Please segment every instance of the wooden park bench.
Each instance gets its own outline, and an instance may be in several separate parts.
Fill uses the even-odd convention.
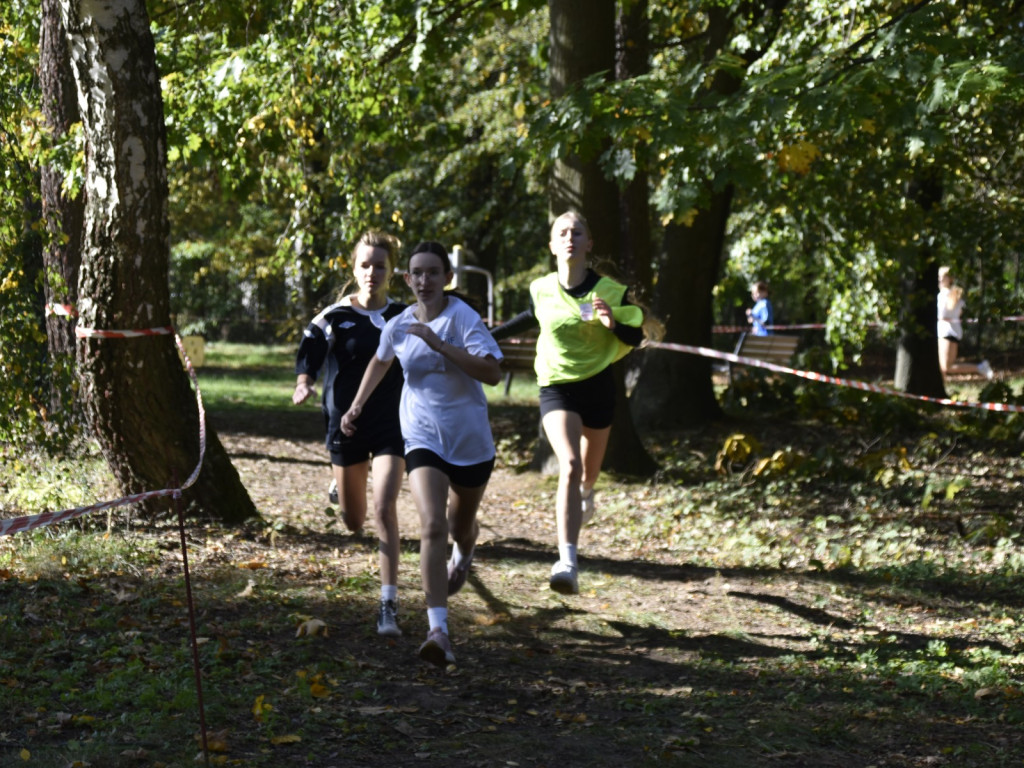
[[[791,364],[800,340],[800,336],[776,334],[759,336],[744,332],[740,338],[734,351],[735,355],[784,366]],[[504,357],[502,367],[505,377],[504,395],[508,396],[513,375],[518,372],[533,372],[537,338],[535,332],[527,335],[505,339],[498,343]],[[733,365],[730,361],[727,365],[730,387],[733,382]]]
[[[502,363],[502,370],[505,375],[504,395],[509,395],[512,378],[515,373],[533,372],[537,338],[536,333],[531,333],[523,336],[504,339],[499,342],[499,347],[504,357]]]
[[[743,332],[733,353],[737,356],[751,358],[782,366],[790,366],[794,357],[800,337],[795,335],[774,334],[761,336]],[[728,365],[729,385],[733,383],[733,365],[731,361]]]

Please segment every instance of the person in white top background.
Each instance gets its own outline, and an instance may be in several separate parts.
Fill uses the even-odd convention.
[[[963,330],[961,317],[966,305],[962,297],[963,289],[955,284],[949,267],[944,266],[939,268],[939,290],[937,300],[938,319],[937,328],[940,367],[944,375],[953,374],[979,374],[990,380],[994,377],[994,373],[988,361],[983,359],[979,364],[958,362],[958,348],[963,336]]]
[[[418,653],[423,660],[444,668],[455,661],[449,636],[447,598],[461,589],[468,575],[478,534],[477,513],[493,468],[496,453],[488,418],[487,401],[480,382],[493,385],[501,380],[501,351],[475,309],[444,289],[454,277],[449,255],[440,243],[424,242],[414,246],[405,278],[418,302],[386,323],[376,355],[369,365],[351,406],[342,418],[341,429],[349,436],[364,428],[360,417],[369,398],[397,358],[406,377],[401,397],[400,414],[410,489],[421,520],[421,574],[430,629],[426,639]],[[451,559],[445,567],[448,534],[454,541]]]

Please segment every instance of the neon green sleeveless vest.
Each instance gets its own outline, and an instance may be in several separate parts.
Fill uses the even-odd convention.
[[[571,296],[561,288],[556,272],[533,281],[530,288],[535,314],[540,326],[535,362],[535,369],[539,386],[584,380],[597,374],[609,365],[625,356],[632,348],[622,342],[596,318],[585,322],[580,318],[580,305],[591,301],[598,295],[610,305],[616,322],[639,328],[643,321],[643,310],[637,306],[621,304],[626,292],[626,287],[608,277],[601,277],[590,293],[578,299]]]

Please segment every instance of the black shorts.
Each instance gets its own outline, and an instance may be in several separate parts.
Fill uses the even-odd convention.
[[[611,426],[613,420],[615,404],[615,382],[612,370],[610,366],[594,376],[577,382],[559,383],[541,387],[539,395],[541,418],[551,412],[560,410],[578,413],[584,426],[591,429],[603,429]]]
[[[948,335],[944,337],[944,341],[945,340],[958,344],[960,340],[958,337]]]
[[[420,448],[410,451],[406,456],[406,470],[407,474],[415,469],[427,466],[436,468],[445,473],[453,485],[469,488],[476,488],[487,484],[492,473],[495,461],[494,457],[487,461],[471,465],[461,466],[452,464],[444,460],[435,453],[427,449]]]
[[[383,425],[363,425],[358,427],[354,435],[350,437],[341,432],[340,426],[334,429],[328,428],[327,445],[332,465],[347,467],[368,461],[372,456],[391,455],[402,457],[404,453],[404,442],[401,432],[399,422],[395,420],[389,420]]]

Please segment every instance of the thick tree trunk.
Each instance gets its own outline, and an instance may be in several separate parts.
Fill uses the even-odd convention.
[[[614,0],[549,0],[551,53],[550,60],[551,92],[556,99],[586,77],[603,71],[610,77],[616,72],[616,4]],[[603,174],[596,151],[592,157],[570,156],[556,160],[551,187],[552,215],[556,216],[569,209],[575,209],[584,214],[590,224],[594,243],[593,259],[598,266],[604,261],[614,268],[603,271],[630,274],[632,270],[622,264],[628,239],[622,227],[622,211],[618,186]],[[604,468],[624,475],[647,476],[658,468],[640,440],[632,421],[625,387],[623,366],[616,366],[617,402]],[[534,465],[551,468],[550,449],[542,435]]]
[[[667,341],[710,348],[713,313],[713,290],[719,279],[724,242],[734,191],[731,185],[720,190],[709,180],[706,184],[709,203],[699,210],[691,226],[670,223],[664,234],[658,283],[655,299],[655,312],[665,323]],[[647,350],[631,403],[635,422],[642,428],[674,429],[696,426],[721,417],[721,408],[714,395],[710,360],[698,356],[660,350]],[[708,33],[702,56],[708,67],[727,44],[734,28],[729,8],[714,6],[708,9]],[[716,99],[736,93],[741,87],[741,81],[724,69],[719,69],[711,79],[709,93]],[[751,9],[766,14],[767,6],[759,5]],[[780,12],[785,3],[778,2]]]
[[[654,311],[666,324],[666,340],[687,345],[710,347],[713,312],[713,289],[719,278],[725,223],[731,208],[732,188],[713,194],[710,208],[700,212],[690,227],[672,223],[666,228],[663,243],[663,254]],[[722,411],[714,393],[710,360],[700,356],[650,348],[645,351],[642,373],[631,399],[634,421],[642,428],[673,429],[693,427],[721,417]]]
[[[61,0],[61,14],[67,32],[87,147],[85,182],[86,202],[79,288],[80,326],[102,330],[138,330],[169,325],[167,182],[163,110],[152,36],[143,0],[110,0],[104,3]],[[130,338],[86,338],[78,343],[78,363],[88,420],[114,474],[125,494],[182,484],[198,461],[199,427],[196,403],[170,335]],[[257,513],[214,432],[208,431],[207,458],[198,481],[185,495],[192,509],[236,523]],[[151,512],[166,507],[166,499],[148,505]]]
[[[647,171],[640,170],[620,193],[620,217],[621,249],[618,261],[622,279],[632,287],[640,300],[649,304],[653,278],[653,264],[649,179]],[[649,72],[649,28],[647,0],[635,0],[624,7],[620,4],[616,28],[616,80],[627,80]]]
[[[47,236],[43,251],[45,296],[46,305],[61,305],[73,309],[77,306],[77,296],[84,214],[84,194],[69,198],[63,191],[64,176],[59,169],[47,164],[41,170],[41,190],[42,210]],[[45,122],[55,141],[64,138],[72,126],[80,120],[75,85],[58,0],[43,0],[39,73]],[[46,323],[49,356],[53,375],[51,379],[50,405],[51,411],[70,411],[73,421],[79,419],[80,402],[72,388],[65,385],[74,376],[75,343],[73,318],[56,312],[48,312]]]
[[[549,0],[551,54],[549,71],[551,93],[554,98],[560,98],[588,76],[603,72],[610,78],[615,69],[616,0]],[[584,213],[590,223],[594,242],[593,260],[613,259],[618,255],[620,242],[617,186],[604,175],[598,163],[599,149],[595,149],[592,156],[582,157],[575,155],[556,159],[550,191],[552,217],[571,209]]]
[[[903,303],[900,320],[901,335],[898,343],[894,381],[895,388],[917,395],[942,398],[946,397],[945,382],[938,359],[937,320],[938,266],[930,242],[931,234],[925,230],[922,235],[923,244],[911,258],[903,284]],[[917,171],[912,182],[907,185],[906,196],[919,206],[924,215],[925,229],[932,210],[941,200],[943,193],[942,180],[930,168]]]
[[[900,323],[901,333],[897,349],[894,383],[895,388],[916,395],[943,398],[947,396],[938,359],[936,330],[938,269],[932,257],[925,255],[924,260],[927,265],[923,272],[916,271],[904,281],[904,301],[902,306]]]

